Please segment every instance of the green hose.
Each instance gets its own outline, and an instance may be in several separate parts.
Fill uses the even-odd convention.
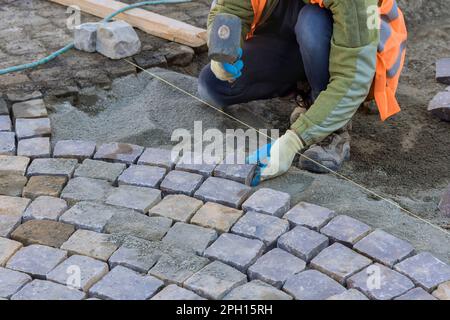
[[[29,63],[15,66],[4,69],[0,69],[0,75],[21,71],[28,69],[34,68],[49,62],[54,59],[70,50],[74,48],[74,44],[73,42],[46,57],[36,61]],[[129,5],[113,13],[106,17],[101,21],[107,22],[119,14],[131,9],[148,5],[166,4],[170,4],[183,3],[189,2],[192,0],[157,0],[153,1],[147,1],[141,2],[134,4]]]

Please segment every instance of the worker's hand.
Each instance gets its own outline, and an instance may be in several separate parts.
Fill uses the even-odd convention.
[[[287,172],[292,164],[293,161],[296,154],[302,150],[304,146],[301,140],[295,132],[291,130],[289,130],[273,144],[260,149],[247,159],[248,163],[257,163],[259,169],[252,183],[253,186],[259,184],[259,182],[275,178]]]
[[[242,49],[239,49],[239,54],[238,59],[235,63],[231,64],[227,63],[222,63],[212,60],[211,63],[211,70],[219,80],[224,81],[231,81],[235,80],[241,76],[244,65],[243,61],[241,60],[243,52]]]

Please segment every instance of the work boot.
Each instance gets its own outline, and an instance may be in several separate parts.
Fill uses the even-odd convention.
[[[319,144],[313,145],[306,151],[304,152],[299,161],[299,168],[316,173],[328,173],[331,172],[325,168],[327,168],[333,171],[340,171],[344,161],[348,161],[350,158],[350,136],[347,130],[343,132],[333,134]]]

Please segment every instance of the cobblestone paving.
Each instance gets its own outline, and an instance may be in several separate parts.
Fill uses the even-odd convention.
[[[14,300],[35,299],[245,299],[414,300],[449,299],[450,267],[427,252],[417,252],[408,242],[342,214],[308,203],[293,204],[288,194],[266,188],[257,190],[223,175],[224,167],[199,174],[169,161],[167,151],[114,143],[98,146],[88,141],[63,141],[43,156],[39,149],[16,149],[17,142],[34,140],[34,135],[17,137],[17,125],[12,125],[4,130],[15,138],[12,143],[0,135],[0,176],[24,183],[4,184],[0,190],[0,298]],[[46,111],[38,94],[21,96],[16,94],[13,98],[21,102],[20,109],[11,99],[3,113],[12,124],[24,119],[46,119]],[[249,177],[242,177],[241,181],[251,181],[252,170],[247,170]]]
[[[0,0],[0,69],[40,59],[61,48],[73,40],[73,32],[67,28],[66,23],[71,14],[66,12],[67,7],[40,0]],[[5,75],[0,77],[0,86],[2,93],[8,89],[11,100],[18,101],[17,94],[21,95],[24,90],[28,93],[28,98],[38,96],[34,92],[42,89],[48,94],[59,97],[78,96],[80,89],[91,86],[110,87],[112,79],[136,72],[136,68],[122,60],[113,61],[97,53],[91,54],[72,50],[39,68],[14,74]],[[142,52],[133,58],[136,63],[144,68],[157,67],[168,67],[178,68],[190,65],[197,53],[205,52],[202,48],[195,51],[189,47],[166,41],[137,30],[140,39],[142,43]],[[147,9],[171,17],[202,28],[206,28],[206,17],[209,11],[210,0],[195,0],[190,3],[152,6]],[[98,22],[100,18],[82,13],[80,22]],[[140,2],[137,0],[127,0],[121,2],[132,3]],[[2,125],[2,120],[0,120],[0,132]]]

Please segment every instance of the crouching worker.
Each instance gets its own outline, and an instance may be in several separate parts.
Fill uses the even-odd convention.
[[[302,157],[301,166],[311,171],[322,172],[324,167],[337,171],[349,154],[349,135],[343,130],[350,121],[361,104],[375,99],[382,121],[400,111],[395,95],[405,56],[405,46],[407,34],[403,15],[394,0],[218,0],[213,5],[208,20],[209,27],[217,14],[233,14],[242,20],[242,56],[233,64],[224,64],[213,61],[202,70],[199,79],[199,93],[202,98],[216,106],[224,108],[231,105],[257,100],[286,96],[295,90],[299,81],[307,80],[311,88],[310,98],[312,106],[293,123],[288,131],[275,142],[267,147],[271,151],[258,153],[252,157],[268,157],[258,162],[263,163],[260,177],[262,181],[282,175],[289,169],[297,153],[303,152],[312,162]]]

